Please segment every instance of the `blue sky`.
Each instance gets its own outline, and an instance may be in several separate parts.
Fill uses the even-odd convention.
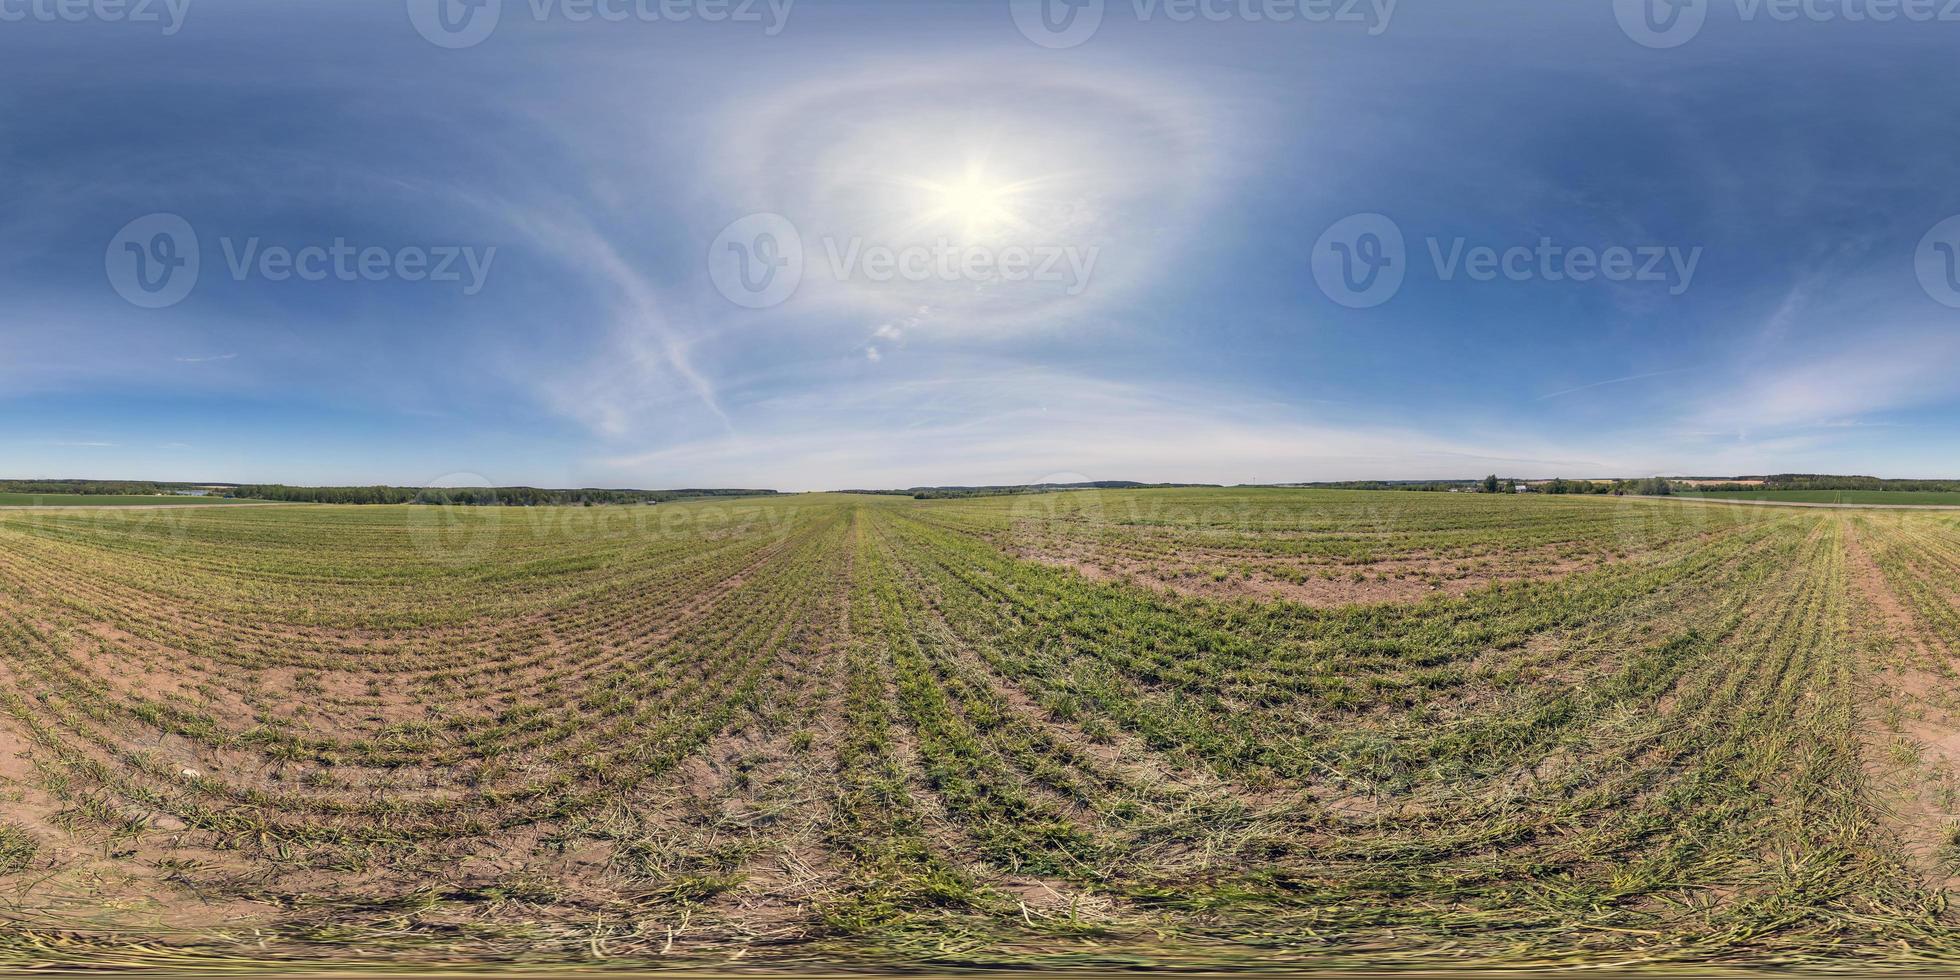
[[[1087,38],[1029,37],[1010,2],[753,4],[674,0],[584,20],[560,0],[503,0],[488,32],[424,35],[435,0],[153,0],[154,21],[61,13],[51,0],[0,0],[0,475],[331,483],[834,487],[1116,479],[1246,482],[1387,478],[1840,472],[1960,477],[1960,303],[1945,263],[1959,239],[1960,97],[1951,80],[1960,22],[1884,14],[1885,0],[1814,0],[1807,15],[1768,0],[1699,0],[1695,30],[1639,40],[1618,16],[1639,4],[1428,0],[1332,7],[1110,0]],[[314,248],[306,279],[277,257]]]

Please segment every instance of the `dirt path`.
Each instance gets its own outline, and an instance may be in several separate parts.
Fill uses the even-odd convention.
[[[1956,816],[1950,803],[1960,763],[1960,720],[1938,706],[1941,694],[1950,693],[1951,683],[1919,666],[1943,654],[1893,589],[1867,548],[1860,522],[1839,517],[1844,528],[1843,541],[1849,584],[1871,616],[1865,626],[1876,633],[1865,645],[1867,669],[1862,680],[1871,690],[1859,709],[1864,718],[1865,770],[1907,855],[1929,883],[1950,889],[1960,885],[1951,853],[1951,828]]]
[[[1908,608],[1886,582],[1883,571],[1864,547],[1863,532],[1855,522],[1846,520],[1844,538],[1847,562],[1853,584],[1879,614],[1887,635],[1901,640],[1916,653],[1924,653],[1928,646],[1924,631]]]

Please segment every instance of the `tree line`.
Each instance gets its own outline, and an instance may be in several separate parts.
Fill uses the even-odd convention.
[[[49,480],[0,480],[0,492],[37,495],[151,495],[168,494],[183,490],[200,489],[204,485],[145,481]]]
[[[1756,490],[1871,490],[1894,491],[1950,492],[1960,491],[1960,480],[1940,479],[1888,479],[1866,476],[1841,476],[1806,474],[1778,474],[1762,477],[1762,486],[1742,486],[1737,489]]]
[[[582,506],[660,503],[677,499],[773,495],[775,490],[731,489],[638,490],[585,488],[556,490],[527,487],[469,488],[424,488],[384,486],[311,487],[263,484],[238,486],[225,495],[239,498],[274,501],[340,504],[408,504],[478,506]]]

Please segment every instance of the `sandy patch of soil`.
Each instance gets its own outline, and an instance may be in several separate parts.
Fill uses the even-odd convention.
[[[1185,596],[1226,600],[1248,598],[1265,601],[1283,600],[1320,608],[1359,604],[1415,603],[1436,595],[1460,596],[1495,584],[1560,578],[1596,567],[1598,563],[1554,556],[1533,560],[1523,555],[1501,567],[1475,566],[1466,571],[1461,560],[1412,558],[1377,563],[1367,566],[1314,568],[1295,578],[1279,578],[1256,568],[1195,565],[1168,568],[1113,556],[1060,556],[1033,553],[1020,555],[1023,559],[1068,569],[1093,581],[1129,583]]]
[[[1865,706],[1865,767],[1907,855],[1932,886],[1960,888],[1960,864],[1956,864],[1951,830],[1960,819],[1960,720],[1939,706],[1955,697],[1955,682],[1909,665],[1947,654],[1892,589],[1871,554],[1856,522],[1845,520],[1842,540],[1851,588],[1861,602],[1873,670],[1865,680],[1874,689]]]

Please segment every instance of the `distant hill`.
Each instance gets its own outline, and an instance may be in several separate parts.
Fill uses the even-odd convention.
[[[1298,489],[1361,490],[1448,490],[1482,484],[1482,478],[1454,480],[1369,480],[1284,483],[1259,485],[1279,488]]]
[[[775,495],[777,490],[747,489],[690,489],[656,490],[583,488],[579,489],[543,489],[530,487],[446,488],[378,486],[296,486],[288,485],[82,480],[0,480],[0,492],[47,495],[120,496],[159,495],[207,495],[217,497],[276,501],[351,504],[443,504],[485,506],[518,506],[648,504],[703,497],[745,497]]]
[[[1865,491],[1960,492],[1960,479],[1892,479],[1858,475],[1794,474],[1774,474],[1759,476],[1747,476],[1732,478],[1696,478],[1697,490],[1723,490],[1844,491],[1848,490]]]
[[[917,499],[940,499],[1045,493],[1089,489],[1144,489],[1217,487],[1217,484],[1173,483],[1146,483],[1131,481],[1095,481],[1078,483],[983,486],[946,486],[880,490],[844,490],[838,492],[859,494],[908,496]]]

